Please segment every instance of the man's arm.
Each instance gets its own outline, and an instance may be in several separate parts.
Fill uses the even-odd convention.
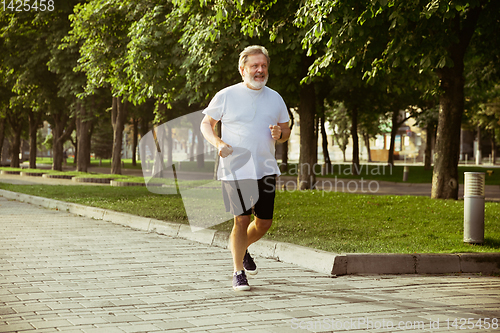
[[[223,158],[228,156],[232,154],[233,150],[231,146],[222,141],[222,139],[216,134],[215,127],[218,121],[214,119],[208,115],[205,116],[201,123],[200,128],[201,131],[206,140],[212,144],[213,146],[217,148],[219,156],[223,157]]]
[[[273,139],[280,143],[282,143],[288,140],[290,136],[291,132],[288,122],[284,122],[286,123],[279,123],[276,125],[270,125],[269,128],[270,128]]]

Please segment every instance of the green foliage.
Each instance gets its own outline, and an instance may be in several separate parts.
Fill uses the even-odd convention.
[[[450,35],[446,20],[453,17],[466,9],[447,6],[443,1],[433,1],[431,6],[426,7],[427,1],[377,1],[359,0],[354,2],[350,1],[308,1],[299,9],[296,24],[307,29],[304,41],[304,45],[312,55],[318,44],[326,45],[326,52],[316,60],[315,68],[323,68],[336,61],[342,62],[347,69],[355,67],[360,60],[365,64],[363,71],[369,77],[374,77],[382,70],[403,66],[417,67],[423,70],[451,65],[450,60],[446,53],[447,46],[455,41],[455,37]],[[432,34],[432,31],[443,31],[439,34]]]
[[[0,12],[0,45],[2,52],[0,63],[0,117],[10,114],[14,118],[21,118],[30,110],[54,116],[75,111],[76,97],[84,98],[85,108],[103,110],[100,99],[115,96],[126,96],[135,106],[156,103],[156,123],[163,122],[204,107],[217,91],[241,80],[237,68],[238,54],[246,45],[259,44],[268,47],[271,57],[269,86],[280,92],[289,107],[299,106],[301,84],[314,82],[316,91],[331,104],[341,101],[348,110],[359,109],[359,129],[371,135],[377,132],[380,122],[392,113],[411,106],[418,106],[423,112],[418,115],[420,124],[435,122],[437,96],[441,93],[436,73],[455,66],[450,49],[455,47],[475,10],[482,9],[466,59],[466,122],[497,132],[498,107],[499,57],[497,50],[500,40],[498,15],[500,2],[492,0],[462,0],[452,1],[338,0],[274,1],[252,0],[109,0],[70,0],[59,3],[53,12]],[[309,68],[302,68],[306,54],[315,60]],[[134,118],[150,117],[137,108]],[[98,97],[100,87],[108,93]],[[458,23],[462,30],[455,29]]]
[[[133,9],[134,1],[123,0],[106,1],[106,2],[94,0],[83,4],[78,4],[74,9],[74,14],[70,15],[71,29],[64,41],[70,45],[79,44],[80,57],[74,70],[84,72],[87,78],[85,92],[88,95],[93,93],[95,89],[108,86],[112,88],[115,95],[122,96],[126,90],[125,60],[126,50],[129,39],[127,35],[128,29],[135,17]]]
[[[130,40],[126,57],[127,73],[129,78],[131,99],[135,104],[140,104],[150,98],[158,98],[167,104],[172,101],[170,90],[179,89],[184,82],[178,71],[182,60],[182,51],[177,42],[178,38],[177,27],[173,26],[171,20],[165,20],[171,9],[171,5],[158,3],[150,6],[141,18],[131,24],[128,34]]]

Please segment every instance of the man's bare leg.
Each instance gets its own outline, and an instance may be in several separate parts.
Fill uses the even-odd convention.
[[[249,225],[247,229],[247,235],[248,239],[247,244],[247,248],[253,243],[257,241],[264,236],[271,226],[272,224],[272,219],[260,219],[256,217],[255,217],[254,221],[252,221]]]
[[[234,221],[233,229],[230,236],[230,246],[233,258],[234,272],[244,270],[243,264],[243,260],[246,250],[248,246],[248,235],[247,231],[249,227],[250,223],[250,215],[245,215],[241,216],[235,216]]]

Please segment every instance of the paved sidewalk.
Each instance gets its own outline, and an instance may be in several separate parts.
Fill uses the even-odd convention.
[[[231,287],[231,263],[229,250],[180,239],[134,230],[115,224],[0,198],[0,332],[34,331],[41,332],[154,332],[158,331],[181,332],[309,332],[339,331],[360,332],[420,331],[435,332],[459,332],[461,324],[469,332],[500,331],[496,318],[500,317],[500,278],[475,275],[427,276],[406,275],[378,276],[344,276],[335,278],[274,260],[256,257],[261,272],[249,280],[253,288],[251,292],[234,292]]]

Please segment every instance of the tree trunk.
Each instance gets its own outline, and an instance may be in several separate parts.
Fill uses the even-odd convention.
[[[69,118],[68,114],[63,112],[53,114],[54,127],[52,132],[53,134],[53,163],[52,168],[53,170],[62,171],[63,159],[63,147],[64,143],[68,140],[76,126],[75,118]]]
[[[315,182],[315,176],[313,168],[317,160],[317,150],[313,148],[318,146],[315,142],[315,122],[316,106],[315,89],[313,84],[303,84],[300,88],[299,97],[300,99],[298,111],[300,119],[300,149],[299,164],[298,187],[300,190],[313,189]],[[302,66],[302,77],[306,77],[309,66],[313,63],[313,58],[303,55]]]
[[[0,118],[0,165],[2,161],[2,156],[4,140],[5,136],[5,126],[6,118]]]
[[[280,170],[283,174],[284,173],[288,172],[288,159],[289,147],[289,143],[290,139],[283,143],[282,152],[282,164]],[[294,122],[294,117],[292,112],[288,108],[288,112],[290,119],[290,130],[294,129],[293,128]]]
[[[482,163],[482,144],[481,135],[482,137],[481,131],[481,127],[478,126],[477,129],[477,148],[475,152],[474,151],[476,161],[476,165],[481,165]]]
[[[370,146],[370,139],[368,134],[367,133],[363,133],[363,136],[365,144],[367,150],[368,162],[372,162]]]
[[[464,110],[464,58],[467,47],[474,32],[481,9],[478,5],[477,7],[471,8],[466,19],[461,22],[460,16],[456,16],[451,27],[458,37],[458,43],[452,45],[448,50],[448,54],[453,62],[453,67],[445,67],[436,71],[440,80],[440,87],[443,92],[440,97],[440,108],[438,121],[437,136],[435,148],[435,160],[433,172],[432,188],[431,197],[445,199],[458,199],[458,165],[460,149],[460,132],[462,117]]]
[[[112,163],[111,168],[111,174],[121,174],[121,160],[122,150],[123,134],[127,110],[128,101],[119,97],[113,97],[112,112],[113,139]]]
[[[142,138],[148,133],[149,129],[149,121],[145,115],[143,114],[139,121],[140,126],[138,130],[138,132]],[[146,159],[145,155],[143,158],[140,154],[140,149],[139,151],[138,160]]]
[[[167,152],[167,167],[169,167],[173,165],[173,140],[171,124],[170,126],[166,126],[166,132]]]
[[[7,120],[10,126],[13,136],[11,142],[11,162],[10,167],[20,168],[20,159],[19,157],[21,141],[21,133],[23,126],[23,119],[16,114],[9,112],[7,114]]]
[[[147,118],[143,116],[140,120],[140,125],[141,123],[139,134],[140,132],[141,137],[143,137],[148,133],[149,129],[149,122]]]
[[[53,163],[52,168],[53,170],[62,171],[63,162],[64,156],[63,145],[63,141],[61,140],[56,140],[54,137],[53,146]],[[54,131],[53,134],[60,133],[55,131]]]
[[[137,155],[138,135],[139,135],[138,130],[138,119],[134,118],[133,121],[133,133],[132,152],[132,165],[135,166],[137,165]]]
[[[196,154],[197,165],[198,169],[203,169],[205,164],[204,165],[205,160],[204,147],[204,139],[198,125],[198,131],[197,136],[198,138],[197,143],[197,147],[196,151],[197,155]]]
[[[92,123],[89,129],[89,134],[87,140],[87,147],[89,147],[89,155],[88,159],[89,163],[89,168],[91,164],[91,158],[92,142],[92,137],[94,129],[94,121],[92,121]]]
[[[326,174],[330,173],[331,167],[331,160],[329,155],[328,146],[328,139],[325,126],[325,125],[324,103],[320,104],[321,109],[321,113],[320,122],[321,126],[322,146],[323,153],[326,169]]]
[[[431,170],[432,168],[432,158],[431,160],[432,152],[432,143],[434,136],[434,125],[430,123],[428,123],[426,127],[426,144],[424,154],[424,169],[427,170]]]
[[[30,139],[29,150],[30,155],[29,158],[29,168],[36,169],[37,146],[37,132],[39,125],[41,121],[42,114],[39,112],[34,112],[30,109],[28,113],[29,119],[29,141]]]
[[[358,111],[357,107],[353,107],[351,111],[352,124],[351,125],[351,133],[353,144],[352,168],[352,174],[354,175],[358,175],[359,173],[360,168],[359,153],[359,140],[357,131],[358,127]]]
[[[21,142],[21,131],[17,129],[14,133],[13,140],[11,143],[11,162],[10,167],[15,168],[19,168],[20,166],[20,158],[19,158]]]
[[[215,160],[213,178],[215,180],[217,180],[218,167],[219,167],[220,160],[220,156],[217,154],[216,153]],[[221,122],[217,122],[215,129],[218,137],[221,138],[222,136],[222,126]]]
[[[90,165],[90,129],[92,125],[92,111],[89,111],[87,107],[82,103],[78,101],[77,108],[77,112],[78,112],[76,121],[77,131],[77,171],[82,172],[88,172],[88,168]]]
[[[60,139],[62,135],[63,131],[63,123],[60,118],[61,117],[56,116],[54,128],[52,132],[53,136],[53,161],[52,168],[53,170],[62,171],[63,155],[63,143]]]
[[[193,128],[191,136],[191,144],[189,148],[189,160],[190,162],[194,162],[195,160],[195,150],[197,134],[195,127],[197,126],[193,125]]]
[[[78,135],[77,135],[74,142],[72,139],[72,143],[74,148],[74,158],[73,163],[76,167],[78,164]],[[77,131],[78,133],[78,130]]]
[[[497,147],[496,143],[495,130],[492,130],[491,139],[491,146],[492,164],[494,165],[496,164],[497,152]],[[0,146],[1,148],[1,144]],[[0,159],[1,161],[1,157]]]
[[[190,150],[189,154],[190,158],[190,161],[194,161],[194,156],[196,156],[197,168],[199,169],[203,169],[205,164],[205,149],[204,144],[205,140],[201,132],[200,125],[203,118],[203,114],[199,112],[193,112],[187,117],[192,125],[192,143],[189,148]]]
[[[394,165],[394,160],[395,140],[396,136],[399,125],[398,123],[399,111],[394,111],[392,117],[391,139],[390,143],[390,147],[388,157],[388,165]]]
[[[460,132],[461,121],[464,108],[463,79],[462,72],[454,68],[445,70],[441,72],[452,72],[441,75],[441,84],[444,88],[444,92],[440,99],[440,108],[435,151],[435,162],[432,185],[432,198],[454,199],[458,199],[458,166],[459,154]]]

